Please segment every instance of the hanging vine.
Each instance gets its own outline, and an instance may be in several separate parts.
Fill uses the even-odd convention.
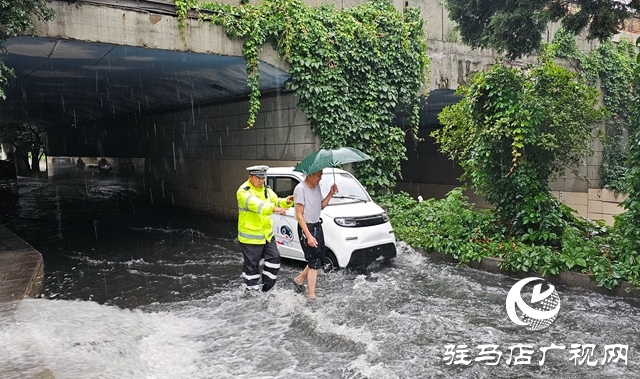
[[[612,258],[627,265],[624,274],[631,282],[640,283],[640,93],[636,90],[632,95],[629,135],[629,156],[627,162],[629,169],[627,177],[627,187],[628,197],[621,205],[627,211],[616,218],[615,227],[617,232],[622,237],[618,239],[621,246],[617,255]],[[640,54],[635,50],[636,55],[633,73],[633,84],[640,89]],[[640,37],[636,41],[636,46],[640,45]]]
[[[582,76],[590,83],[595,86],[599,80],[604,104],[611,114],[605,121],[605,133],[602,137],[603,147],[603,158],[600,176],[602,186],[618,191],[628,192],[627,182],[628,168],[626,164],[628,153],[626,138],[632,120],[631,109],[634,99],[635,88],[632,84],[633,71],[637,64],[635,60],[635,46],[623,38],[616,44],[608,40],[588,54],[581,53],[577,47],[574,36],[561,29],[554,36],[553,46],[557,56],[566,58],[575,59],[579,62],[579,70]]]
[[[405,13],[398,12],[390,0],[376,0],[341,12],[330,5],[310,8],[300,0],[262,0],[255,4],[244,4],[236,6],[210,2],[198,3],[194,0],[176,0],[177,17],[182,26],[190,8],[197,12],[199,18],[223,26],[229,37],[244,39],[243,54],[247,65],[248,85],[251,91],[248,127],[253,126],[260,108],[259,69],[258,53],[265,43],[271,43],[277,51],[280,59],[289,63],[291,79],[286,86],[299,96],[298,106],[305,111],[311,122],[311,130],[320,137],[324,148],[351,146],[367,152],[374,159],[358,163],[355,168],[364,185],[372,192],[388,189],[394,186],[400,174],[400,161],[406,159],[404,142],[407,134],[417,139],[419,100],[420,91],[427,79],[426,74],[429,62],[421,17],[417,8],[407,8]],[[409,116],[410,126],[405,130],[395,124],[396,111],[405,111]]]

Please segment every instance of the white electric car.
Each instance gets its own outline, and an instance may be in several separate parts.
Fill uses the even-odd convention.
[[[324,264],[324,271],[350,266],[367,265],[378,260],[386,260],[396,257],[395,235],[387,215],[383,209],[374,202],[358,180],[348,172],[337,168],[325,168],[323,172],[323,177],[320,183],[323,197],[327,194],[331,185],[335,182],[340,190],[322,211],[323,229],[325,235],[326,253]],[[301,248],[294,205],[284,216],[277,214],[272,214],[274,233],[281,257],[304,261],[304,254]],[[291,196],[296,185],[304,180],[304,174],[293,171],[293,167],[284,167],[280,168],[270,168],[267,173],[267,183],[279,197]]]

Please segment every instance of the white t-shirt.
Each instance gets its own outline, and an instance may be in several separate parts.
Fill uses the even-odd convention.
[[[296,186],[294,190],[294,204],[301,204],[304,206],[303,217],[306,223],[315,223],[319,222],[322,208],[322,193],[319,185],[316,185],[314,189],[312,189],[303,181]]]

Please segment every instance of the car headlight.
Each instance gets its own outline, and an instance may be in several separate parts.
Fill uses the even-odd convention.
[[[337,217],[339,218],[335,218],[334,221],[337,225],[345,227],[355,227],[356,225],[356,220],[353,218]]]
[[[384,222],[388,222],[389,220],[388,214],[385,211],[382,215],[382,218]]]

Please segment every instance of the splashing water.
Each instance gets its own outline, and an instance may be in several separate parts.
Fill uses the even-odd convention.
[[[233,224],[208,224],[191,214],[185,222],[173,207],[164,216],[157,211],[143,218],[149,210],[136,202],[135,218],[130,213],[122,214],[131,200],[120,191],[102,184],[87,191],[85,181],[69,201],[61,188],[59,197],[47,192],[26,194],[20,199],[22,216],[14,222],[26,232],[39,231],[26,240],[42,252],[61,252],[45,259],[45,297],[0,305],[0,379],[32,378],[45,372],[56,379],[129,378],[136,379],[217,378],[347,378],[351,379],[460,378],[640,378],[638,306],[633,301],[557,287],[562,306],[555,323],[541,331],[529,331],[510,322],[505,310],[506,295],[517,279],[430,260],[403,243],[398,243],[398,256],[391,263],[377,264],[363,270],[343,270],[319,276],[316,302],[295,293],[288,280],[303,268],[298,263],[284,260],[275,290],[248,298],[241,290],[242,253],[233,238]],[[601,359],[604,344],[628,344],[628,363],[576,364],[570,351],[572,344],[595,345],[592,360]],[[476,360],[480,344],[494,344],[503,355],[495,367]],[[530,344],[533,351],[529,364],[507,364],[511,346]],[[466,346],[470,364],[449,364],[445,345]],[[540,348],[553,344],[566,346],[564,350],[549,351],[542,366]],[[60,241],[57,215],[62,215],[64,241]],[[100,223],[100,244],[97,245],[93,220]],[[92,201],[79,201],[88,195]],[[86,225],[87,231],[75,231]]]
[[[503,304],[506,293],[515,279],[442,264],[434,264],[406,246],[401,246],[400,256],[390,265],[377,267],[363,275],[348,271],[322,275],[319,282],[320,299],[312,302],[293,292],[282,279],[295,274],[296,269],[285,265],[280,275],[281,281],[273,292],[246,297],[236,283],[197,300],[155,303],[132,310],[83,301],[25,300],[0,313],[0,350],[7,353],[0,356],[3,378],[17,378],[47,369],[57,378],[374,378],[567,378],[640,377],[636,348],[639,342],[638,309],[618,299],[566,290],[560,291],[565,310],[552,327],[535,333],[519,329],[506,318]],[[443,363],[444,344],[469,344],[494,343],[505,349],[517,343],[530,343],[537,347],[554,344],[589,343],[628,343],[631,348],[628,365],[618,363],[595,367],[577,366],[564,354],[548,355],[544,366],[537,365],[538,357],[529,365],[505,365],[505,359],[497,366],[477,364],[452,366]],[[131,262],[130,265],[154,265],[158,263]]]

